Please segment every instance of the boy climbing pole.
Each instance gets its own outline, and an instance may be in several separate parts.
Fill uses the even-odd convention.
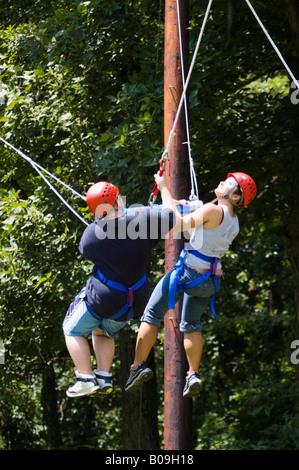
[[[152,248],[166,235],[173,225],[173,210],[158,210],[146,208],[126,211],[117,187],[107,182],[98,182],[89,189],[86,196],[87,203],[96,220],[85,229],[79,247],[81,254],[88,260],[94,263],[93,269],[85,287],[74,299],[67,312],[63,325],[63,329],[68,350],[76,368],[76,381],[67,391],[67,396],[76,397],[97,392],[103,394],[110,393],[113,389],[111,369],[115,348],[114,340],[116,333],[132,319],[140,317],[149,298],[149,283],[146,276],[149,266]],[[87,338],[92,333],[92,343],[97,363],[97,369],[92,371],[90,350]]]

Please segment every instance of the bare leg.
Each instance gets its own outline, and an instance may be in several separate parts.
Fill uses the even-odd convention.
[[[157,326],[146,322],[141,322],[138,333],[136,343],[135,356],[133,366],[135,369],[141,363],[145,362],[152,348],[155,343],[157,338],[158,328]]]
[[[77,370],[81,374],[92,374],[90,351],[89,345],[87,339],[83,336],[69,336],[65,335],[65,339],[68,350],[71,357]]]
[[[115,343],[114,339],[106,336],[103,333],[98,327],[97,329],[93,331],[92,336],[93,347],[95,354],[97,362],[97,370],[104,372],[109,372],[113,361],[115,350]]]
[[[189,366],[189,375],[195,372],[198,372],[199,367],[203,348],[203,339],[202,335],[200,331],[196,331],[189,333],[184,333],[184,347],[186,354]]]

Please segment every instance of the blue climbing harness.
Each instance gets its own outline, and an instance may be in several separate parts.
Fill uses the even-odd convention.
[[[119,318],[129,309],[128,315],[127,316],[127,320],[132,319],[134,315],[133,306],[133,292],[141,287],[145,282],[147,278],[146,274],[138,281],[134,285],[130,287],[126,287],[126,286],[120,283],[113,281],[109,280],[104,274],[100,272],[97,267],[97,273],[101,281],[108,286],[113,288],[119,291],[127,293],[127,301],[125,305],[115,314],[108,319],[115,320]]]
[[[199,276],[190,281],[183,283],[179,280],[183,273],[184,260],[187,250],[183,249],[181,252],[177,263],[175,264],[170,276],[168,304],[168,308],[173,309],[175,308],[176,296],[176,292],[181,294],[185,291],[190,289],[199,285],[209,278],[212,274],[214,277],[215,293],[218,292],[220,288],[220,279],[215,275],[217,268],[218,258],[206,256],[195,250],[188,250],[188,253],[191,253],[197,257],[206,261],[210,263],[210,269],[208,272],[200,274]],[[215,294],[211,298],[211,309],[214,316],[216,317],[215,308]]]

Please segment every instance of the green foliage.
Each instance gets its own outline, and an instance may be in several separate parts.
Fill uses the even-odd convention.
[[[204,323],[205,350],[201,368],[204,384],[203,395],[193,403],[194,449],[298,449],[298,393],[295,367],[290,361],[290,344],[295,338],[295,310],[292,289],[295,274],[288,228],[296,202],[296,169],[298,113],[289,96],[289,77],[244,3],[219,0],[213,8],[189,88],[191,144],[202,200],[213,200],[212,188],[231,171],[242,170],[253,176],[258,185],[258,198],[240,217],[241,232],[224,261],[225,274],[216,304],[217,318],[206,315]],[[55,2],[29,0],[9,1],[0,5],[0,135],[82,194],[95,180],[109,180],[118,185],[128,204],[138,202],[146,204],[163,147],[163,13],[156,2],[59,0]],[[121,449],[121,388],[117,379],[114,394],[102,402],[86,398],[75,402],[66,399],[65,390],[73,380],[73,366],[65,349],[61,325],[70,301],[86,282],[91,267],[79,254],[78,245],[84,226],[53,194],[31,166],[1,143],[0,154],[1,287],[0,292],[0,337],[5,347],[5,364],[1,365],[0,449],[42,449],[57,447],[72,449]],[[266,25],[294,71],[298,74],[298,52],[295,48],[284,0],[275,0],[268,9],[267,2],[256,2]],[[45,390],[49,376],[53,381],[52,393],[57,393],[57,441],[50,440],[45,417],[50,394]],[[190,52],[194,49],[205,8],[190,0]],[[151,283],[155,284],[163,272],[163,244],[155,249],[151,271]],[[163,337],[161,332],[155,349],[161,402],[163,390]],[[64,189],[59,188],[66,199],[85,219],[90,220],[87,210]],[[120,373],[120,360],[117,349],[113,372],[118,379]],[[159,422],[162,433],[163,409],[160,405]]]

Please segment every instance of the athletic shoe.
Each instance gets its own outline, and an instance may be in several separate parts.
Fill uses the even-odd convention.
[[[199,396],[202,389],[202,382],[198,374],[194,373],[189,376],[188,374],[186,378],[186,383],[183,392],[183,397],[197,397]]]
[[[124,390],[127,391],[134,391],[139,389],[142,385],[144,383],[150,380],[153,376],[153,372],[150,368],[149,369],[145,363],[141,363],[135,370],[131,365],[130,370],[130,372],[129,377],[125,385]]]
[[[76,380],[73,386],[72,386],[68,389],[66,393],[68,397],[76,397],[93,394],[99,390],[100,386],[99,386],[95,377],[81,374],[77,371],[75,372],[76,376]]]
[[[106,372],[102,372],[95,370],[94,369],[94,373],[99,387],[98,393],[103,394],[107,394],[111,393],[113,389],[113,385],[112,381],[113,375],[110,373]]]

